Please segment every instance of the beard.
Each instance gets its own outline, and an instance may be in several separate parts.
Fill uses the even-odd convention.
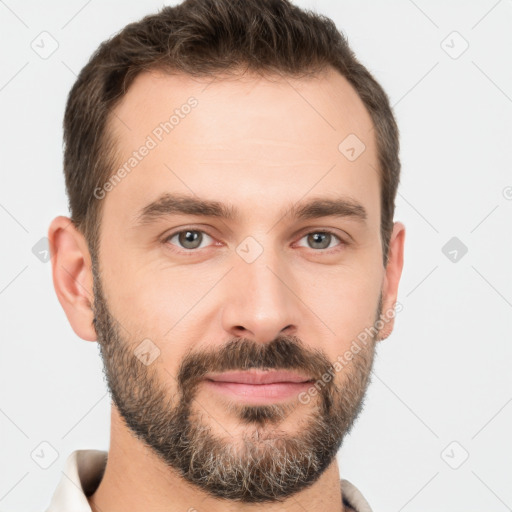
[[[173,395],[158,374],[159,362],[146,366],[133,353],[140,340],[129,340],[121,335],[119,324],[111,314],[103,293],[99,271],[93,257],[94,323],[104,367],[104,373],[113,402],[130,431],[170,468],[192,485],[213,497],[246,503],[279,502],[315,483],[333,460],[362,409],[373,363],[377,333],[341,370],[337,376],[333,365],[322,351],[308,348],[296,336],[280,336],[268,343],[257,343],[250,339],[236,337],[219,348],[186,353],[175,376],[176,390]],[[215,418],[206,412],[197,397],[198,385],[207,373],[249,369],[282,369],[296,371],[315,378],[317,393],[307,401],[298,400],[262,405],[253,405],[230,402],[226,407],[227,415],[243,427],[241,435],[233,435]],[[279,425],[293,413],[301,419],[293,421],[295,432],[287,432]],[[321,377],[329,371],[333,377],[327,382]],[[380,316],[382,305],[380,296],[376,319]]]

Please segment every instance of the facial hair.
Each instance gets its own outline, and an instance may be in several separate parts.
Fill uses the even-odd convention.
[[[176,375],[176,390],[173,395],[158,373],[163,371],[157,360],[146,367],[135,355],[134,350],[141,340],[128,339],[121,334],[121,327],[109,310],[102,286],[97,262],[93,258],[94,321],[107,384],[114,404],[133,435],[147,446],[170,468],[191,484],[213,497],[245,503],[263,503],[280,502],[315,483],[333,460],[363,407],[374,359],[376,333],[337,374],[335,367],[321,350],[306,347],[297,336],[280,336],[268,343],[257,343],[247,338],[233,338],[220,348],[190,352],[183,357]],[[249,369],[280,369],[296,371],[313,377],[316,383],[316,396],[309,396],[309,402],[277,403],[265,405],[247,405],[231,402],[226,413],[234,416],[246,429],[238,439],[226,430],[220,435],[212,430],[212,424],[223,422],[206,414],[197,398],[198,385],[207,373]],[[300,431],[291,433],[279,428],[280,422],[297,409],[300,413]],[[376,321],[380,315],[383,301],[379,298]],[[327,372],[334,376],[326,382]]]

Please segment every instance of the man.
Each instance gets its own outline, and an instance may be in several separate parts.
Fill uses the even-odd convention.
[[[83,340],[98,341],[112,402],[110,451],[76,450],[69,457],[48,511],[134,512],[139,511],[370,511],[368,504],[356,486],[340,478],[336,454],[362,408],[377,343],[392,332],[398,286],[403,264],[404,225],[393,221],[394,201],[399,180],[398,131],[385,92],[355,57],[331,20],[299,9],[286,0],[189,0],[132,24],[101,45],[80,74],[69,95],[64,122],[65,153],[64,168],[72,218],[56,217],[49,228],[55,291],[73,329]]]

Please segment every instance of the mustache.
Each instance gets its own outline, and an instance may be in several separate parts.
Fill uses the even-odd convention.
[[[189,351],[183,359],[180,365],[177,377],[178,387],[183,396],[189,395],[201,379],[209,372],[242,371],[251,369],[270,370],[292,370],[309,375],[316,380],[321,378],[323,374],[334,369],[327,356],[321,349],[308,349],[297,336],[281,336],[268,343],[259,343],[247,338],[237,338],[229,341],[219,349],[196,352]]]

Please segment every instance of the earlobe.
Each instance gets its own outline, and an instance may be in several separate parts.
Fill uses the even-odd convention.
[[[394,311],[397,300],[399,282],[400,280],[403,267],[405,236],[405,226],[400,222],[395,222],[393,226],[393,230],[390,238],[388,263],[385,270],[382,290],[383,302],[381,316],[383,320],[384,324],[378,335],[378,340],[381,341],[387,338],[392,332],[394,325]]]
[[[59,301],[64,310],[70,324],[76,334],[81,338],[88,341],[96,341],[97,338],[93,323],[94,316],[92,311],[93,297],[93,279],[91,267],[91,259],[85,238],[76,228],[68,217],[58,216],[51,222],[48,232],[48,236],[51,255],[53,284]]]

